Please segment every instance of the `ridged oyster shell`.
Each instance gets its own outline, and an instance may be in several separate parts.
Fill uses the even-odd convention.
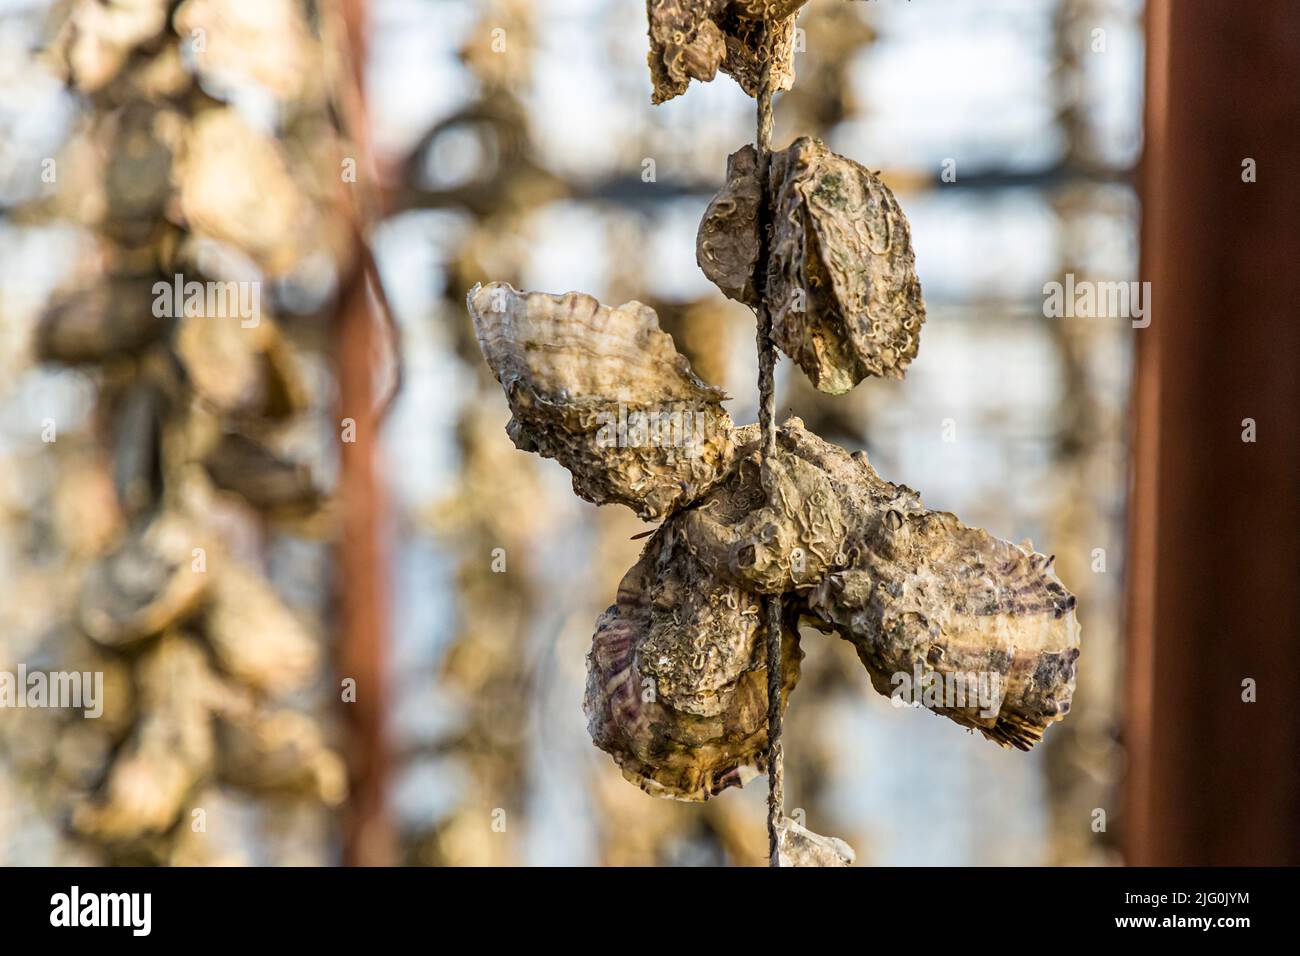
[[[767,737],[767,664],[761,603],[757,595],[715,581],[693,558],[677,517],[664,523],[620,584],[617,600],[599,619],[588,660],[588,678],[584,706],[593,742],[612,756],[627,778],[652,795],[695,801],[704,800],[730,786],[741,785],[765,768]],[[798,678],[801,656],[796,632],[786,628],[783,639],[783,708]]]
[[[857,163],[829,151],[820,141],[803,136],[786,149],[772,154],[768,194],[773,197],[773,239],[766,281],[767,302],[772,310],[774,342],[800,366],[820,391],[844,393],[869,376],[900,377],[917,352],[925,315],[908,223],[891,191],[878,177]],[[747,146],[729,158],[726,184],[707,209],[697,237],[697,260],[706,275],[729,297],[756,306],[751,277],[758,254],[759,193],[754,148]]]
[[[807,0],[647,0],[650,46],[648,61],[654,88],[652,100],[656,105],[684,93],[692,79],[711,82],[719,69],[732,76],[749,96],[758,96],[762,78],[759,52],[764,18],[772,25],[771,90],[789,90],[793,83],[794,30],[797,11]]]
[[[953,514],[927,510],[914,490],[880,479],[862,453],[852,455],[808,432],[793,418],[779,430],[779,448],[823,471],[834,489],[846,527],[831,568],[813,588],[798,588],[786,596],[817,627],[835,631],[854,644],[876,690],[891,697],[910,680],[916,702],[1005,746],[1026,750],[1040,740],[1047,726],[1069,713],[1074,685],[1080,631],[1075,612],[1076,601],[1052,570],[1050,558],[963,524]],[[929,700],[923,688],[941,680],[950,693]]]
[[[677,352],[670,336],[660,330],[655,312],[638,301],[608,308],[589,296],[574,292],[562,296],[520,292],[501,282],[473,288],[467,300],[482,353],[505,390],[513,416],[506,430],[518,448],[556,459],[572,473],[574,491],[589,502],[625,504],[644,518],[658,518],[693,501],[716,481],[730,457],[732,422],[720,404],[726,393],[701,381]]]

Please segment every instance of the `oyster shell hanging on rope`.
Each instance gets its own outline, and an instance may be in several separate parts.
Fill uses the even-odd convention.
[[[762,78],[761,44],[765,19],[771,28],[771,57],[767,68],[772,73],[772,90],[790,90],[794,80],[795,20],[803,0],[647,0],[650,46],[648,61],[654,88],[652,100],[656,105],[684,93],[692,79],[704,82],[712,81],[719,69],[731,75],[749,96],[758,96]]]
[[[513,417],[507,431],[518,448],[557,460],[572,473],[575,493],[597,504],[619,501],[646,519],[656,518],[696,499],[717,479],[731,451],[732,421],[720,404],[726,393],[699,380],[675,348],[671,337],[660,330],[654,311],[635,301],[612,309],[579,292],[561,296],[519,292],[507,284],[495,283],[470,290],[468,304],[481,350],[507,395]]]
[[[475,288],[469,299],[481,345],[516,414],[508,429],[518,447],[559,458],[574,474],[575,489],[591,501],[621,500],[645,516],[668,515],[597,627],[589,662],[586,708],[593,739],[646,791],[688,799],[704,799],[762,764],[766,698],[758,612],[761,594],[782,595],[783,605],[818,629],[838,633],[854,644],[876,690],[890,697],[910,687],[912,700],[1005,746],[1028,749],[1069,710],[1079,649],[1075,602],[1051,570],[1051,559],[962,524],[954,515],[925,509],[915,491],[880,478],[861,452],[853,456],[789,421],[779,430],[770,495],[760,480],[758,426],[733,429],[724,415],[726,442],[694,460],[688,494],[677,481],[672,460],[604,448],[594,439],[594,415],[620,401],[695,396],[716,410],[717,393],[692,376],[647,308],[636,304],[610,310],[589,297],[530,295],[498,285]],[[797,657],[797,636],[787,634],[788,670]],[[786,684],[797,678],[797,658]]]
[[[878,177],[857,163],[829,151],[821,142],[804,136],[772,156],[768,187],[773,205],[772,249],[766,277],[766,297],[773,316],[773,339],[800,366],[819,390],[834,394],[846,392],[868,376],[900,377],[917,352],[920,329],[925,316],[908,223],[891,191]],[[751,279],[758,256],[759,188],[754,147],[747,146],[729,158],[726,184],[708,207],[697,237],[697,259],[703,271],[727,296],[755,307],[757,300]]]
[[[782,595],[783,605],[818,629],[835,632],[854,644],[876,690],[890,697],[910,688],[912,700],[1005,746],[1029,749],[1070,707],[1079,637],[1074,600],[1051,570],[1051,559],[962,524],[954,515],[927,510],[913,490],[881,479],[867,461],[819,438],[792,418],[779,430],[770,495],[761,482],[757,425],[734,429],[716,405],[718,394],[693,376],[644,305],[605,308],[589,297],[527,294],[497,284],[473,290],[469,303],[484,354],[505,389],[515,415],[508,429],[517,446],[557,458],[573,472],[575,489],[590,501],[624,501],[645,517],[668,515],[598,624],[589,661],[586,709],[593,738],[644,790],[685,799],[704,799],[762,765],[766,699],[762,640],[758,640],[760,595]],[[595,415],[622,401],[684,399],[690,395],[720,416],[726,440],[694,460],[688,486],[663,450],[606,449],[595,439]],[[787,635],[787,691],[797,678],[797,635]]]
[[[767,740],[767,665],[759,597],[717,581],[692,558],[678,518],[673,518],[654,535],[639,560],[620,583],[617,601],[599,619],[590,652],[584,708],[593,742],[611,755],[626,777],[650,794],[684,800],[704,800],[728,787],[742,785],[764,769]],[[798,680],[801,655],[796,631],[786,630],[783,640],[782,706]]]
[[[905,691],[910,699],[1002,745],[1027,750],[1040,740],[1047,727],[1070,711],[1080,632],[1075,613],[1076,601],[1051,569],[1052,559],[963,524],[953,514],[926,510],[914,490],[880,479],[862,452],[852,455],[803,429],[799,419],[789,419],[778,433],[778,448],[818,468],[828,479],[846,522],[834,566],[813,588],[798,588],[785,596],[818,628],[835,631],[854,644],[876,690],[890,697]],[[803,546],[810,555],[818,549],[810,541]]]

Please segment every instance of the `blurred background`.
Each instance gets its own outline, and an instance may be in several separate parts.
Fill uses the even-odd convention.
[[[302,0],[64,3],[0,0],[0,668],[103,670],[107,705],[100,721],[57,710],[0,710],[0,863],[760,865],[766,857],[763,781],[697,806],[652,799],[627,782],[588,738],[580,705],[592,627],[641,549],[635,516],[577,500],[560,465],[515,450],[503,430],[510,413],[475,344],[464,295],[479,280],[651,304],[701,377],[726,389],[738,424],[757,418],[752,313],[721,296],[694,264],[695,229],[733,151],[753,138],[754,103],[726,76],[652,109],[643,0]],[[1131,396],[1137,331],[1126,318],[1044,318],[1044,283],[1138,277],[1147,15],[1141,0],[813,0],[800,14],[795,90],[777,97],[775,146],[807,133],[883,175],[909,216],[929,319],[905,382],[869,380],[845,397],[821,397],[781,358],[777,407],[922,493],[928,505],[1050,554],[1079,603],[1084,645],[1074,709],[1031,754],[1008,751],[874,694],[849,644],[811,632],[786,727],[786,807],[856,848],[859,865],[1120,864]],[[257,284],[263,317],[253,335],[146,319],[151,282],[177,272]]]

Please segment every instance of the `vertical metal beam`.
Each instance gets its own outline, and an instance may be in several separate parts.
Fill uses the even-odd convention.
[[[1122,841],[1131,864],[1300,864],[1300,392],[1300,5],[1291,0],[1256,0],[1248,5],[1150,0],[1148,7],[1147,125],[1143,171],[1142,272],[1151,285],[1151,326],[1136,332],[1134,479],[1130,518],[1128,710],[1125,731],[1129,762]],[[1257,703],[1243,702],[1243,680],[1257,682]],[[1243,419],[1255,420],[1256,441],[1243,441]],[[1255,160],[1257,182],[1243,181],[1243,162]]]
[[[343,825],[343,858],[346,865],[390,865],[396,862],[396,840],[387,805],[387,783],[391,763],[386,723],[388,705],[389,560],[385,539],[388,510],[386,488],[378,469],[380,459],[381,397],[376,382],[375,364],[385,347],[376,289],[370,289],[369,278],[376,275],[364,233],[366,204],[361,196],[351,196],[357,229],[354,271],[343,289],[335,327],[334,350],[340,418],[355,421],[354,440],[341,443],[338,494],[340,524],[337,543],[335,593],[339,627],[337,661],[340,677],[355,679],[356,701],[344,703],[350,790]],[[346,77],[341,78],[338,106],[362,161],[358,165],[361,178],[373,175],[362,92],[366,45],[366,0],[341,0],[341,14]]]

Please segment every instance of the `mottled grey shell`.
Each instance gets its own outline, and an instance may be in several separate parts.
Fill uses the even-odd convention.
[[[890,190],[878,177],[857,163],[829,151],[821,142],[804,136],[771,159],[770,182],[775,204],[772,256],[767,278],[768,304],[773,314],[773,339],[805,372],[820,391],[842,394],[870,375],[900,377],[916,354],[925,314],[907,220]]]
[[[620,583],[617,601],[599,619],[588,659],[588,678],[584,706],[593,743],[610,754],[628,778],[650,794],[691,801],[705,800],[730,786],[740,786],[765,768],[767,723],[767,668],[760,599],[756,595],[718,582],[693,560],[678,519],[673,517],[653,536],[639,561]],[[801,655],[796,634],[787,628],[783,643],[783,707],[798,678]]]
[[[766,278],[767,303],[772,312],[773,339],[804,371],[820,391],[842,394],[870,375],[900,377],[917,352],[925,312],[907,222],[893,195],[881,180],[859,164],[830,152],[821,142],[804,137],[772,156],[769,181],[773,215],[772,251]],[[746,147],[729,158],[726,183],[708,207],[697,234],[697,263],[726,296],[757,307],[752,278],[759,248],[759,190],[754,149]]]
[[[646,519],[661,517],[695,500],[717,481],[731,455],[732,422],[720,404],[726,393],[699,380],[675,348],[671,336],[661,331],[654,310],[636,301],[612,309],[579,292],[560,296],[516,291],[507,284],[495,283],[473,289],[467,299],[482,352],[506,393],[514,417],[506,429],[517,447],[556,459],[572,473],[575,493],[597,504],[621,502]]]
[[[750,96],[757,96],[762,82],[762,59],[760,49],[764,17],[771,24],[771,90],[789,90],[794,82],[793,61],[796,13],[806,0],[684,0],[647,0],[650,46],[648,61],[654,88],[652,100],[656,105],[685,92],[691,80],[712,81],[719,69],[731,75]]]

